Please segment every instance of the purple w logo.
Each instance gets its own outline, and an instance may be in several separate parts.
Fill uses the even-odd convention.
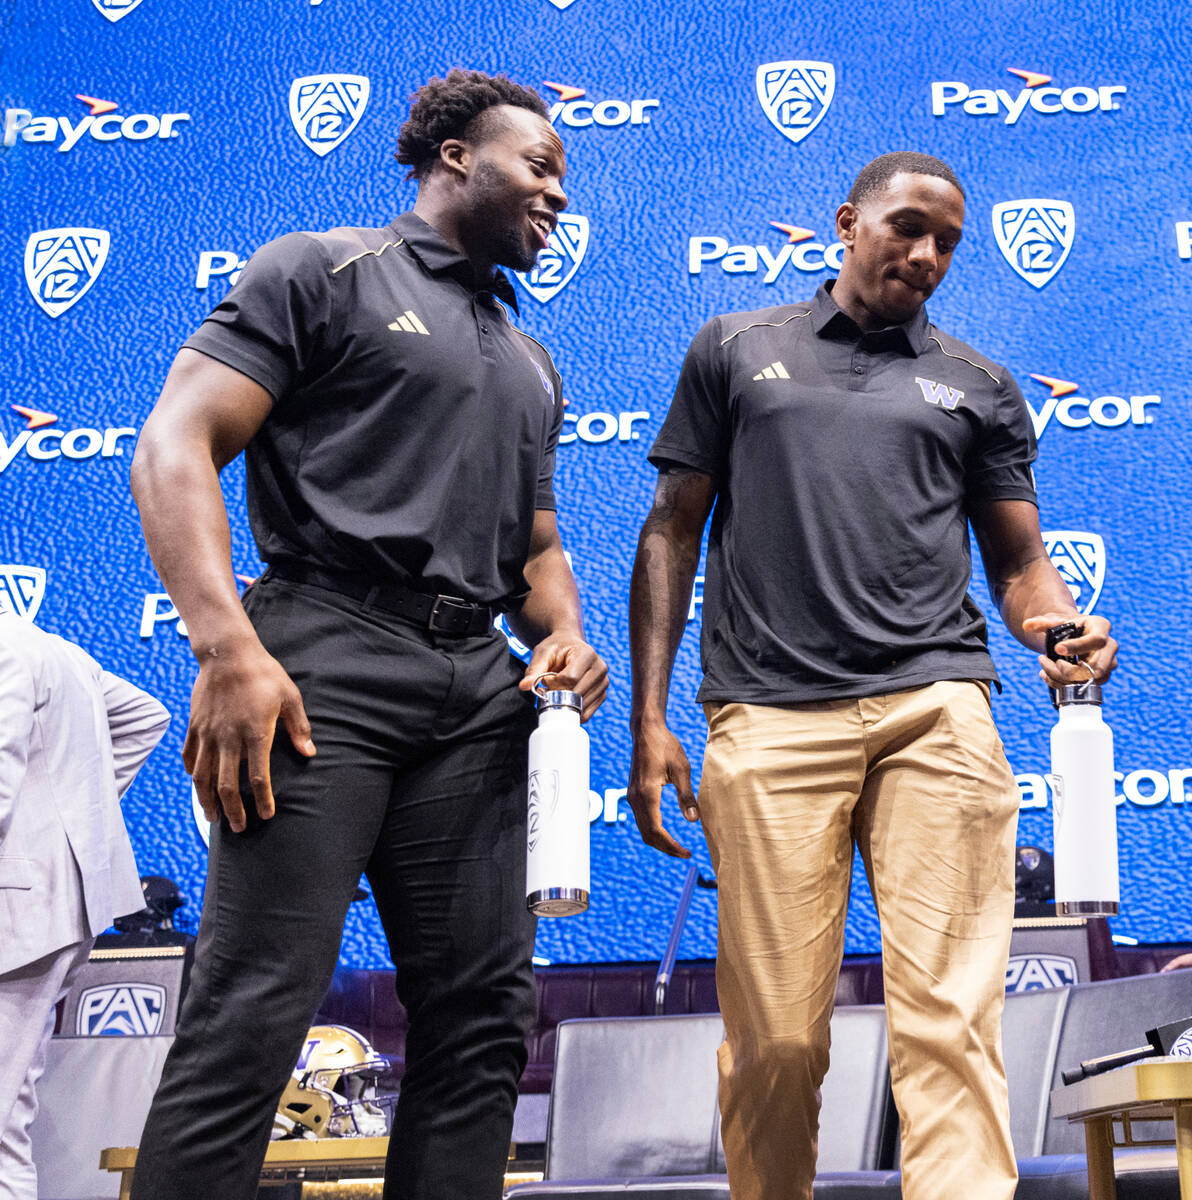
[[[928,379],[916,377],[916,382],[920,387],[925,401],[931,404],[939,405],[949,410],[954,410],[959,402],[964,398],[964,392],[959,389],[955,389]]]

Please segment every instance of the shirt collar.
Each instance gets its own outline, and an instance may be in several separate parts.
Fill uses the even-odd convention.
[[[863,331],[852,318],[839,307],[831,295],[834,281],[826,281],[817,291],[811,306],[812,327],[817,335],[837,340],[859,341],[864,336],[872,343],[916,357],[927,351],[929,322],[925,306],[906,322],[888,326],[876,331]]]
[[[492,279],[485,285],[477,286],[477,280],[470,260],[460,251],[448,244],[437,230],[413,212],[407,212],[398,216],[388,228],[400,237],[419,261],[432,275],[449,274],[474,293],[493,295],[512,308],[515,313],[519,311],[516,293],[505,274],[494,268]]]

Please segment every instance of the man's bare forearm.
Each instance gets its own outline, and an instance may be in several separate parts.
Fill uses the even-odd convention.
[[[1043,651],[1045,643],[1045,634],[1024,630],[1024,622],[1030,617],[1045,613],[1070,613],[1073,619],[1079,620],[1079,613],[1067,587],[1049,558],[1045,553],[1023,565],[1013,574],[994,585],[991,590],[1005,624],[1011,633],[1023,644],[1037,651]]]
[[[200,659],[255,634],[241,606],[232,570],[229,524],[216,470],[209,458],[142,438],[133,464],[132,491],[139,509],[148,551],[166,589],[187,626],[194,651]]]
[[[693,582],[698,564],[702,531],[715,491],[710,476],[683,468],[671,468],[660,473],[653,506],[641,531],[630,587],[629,627],[633,675],[632,725],[636,728],[647,718],[665,719],[671,672],[684,629]]]
[[[133,463],[131,483],[151,558],[171,598],[186,623],[194,650],[201,659],[247,638],[257,640],[239,602],[232,569],[229,523],[219,482],[219,471],[240,453],[269,411],[272,399],[262,387],[225,364],[184,348],[171,367],[161,397],[142,429]]]
[[[528,562],[525,569],[526,578],[532,590],[520,610],[507,614],[508,624],[515,635],[527,645],[534,646],[544,638],[553,634],[572,633],[582,640],[583,630],[579,593],[561,546],[550,545]]]

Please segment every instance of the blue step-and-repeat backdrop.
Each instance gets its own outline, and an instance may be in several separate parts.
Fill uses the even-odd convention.
[[[936,322],[1015,371],[1041,441],[1037,471],[1047,547],[1082,610],[1110,616],[1124,648],[1105,711],[1116,735],[1123,891],[1116,933],[1150,941],[1189,939],[1192,666],[1189,599],[1192,193],[1189,188],[1192,32],[1177,0],[1041,0],[1029,5],[865,1],[829,6],[805,0],[513,0],[380,5],[353,0],[9,0],[3,3],[0,294],[3,306],[0,585],[12,604],[163,698],[174,725],[124,802],[142,872],[175,877],[197,914],[207,858],[179,755],[195,667],[179,619],[146,554],[126,481],[136,437],[179,344],[232,285],[254,247],[289,230],[384,224],[415,198],[391,155],[414,88],[455,65],[503,71],[543,92],[568,152],[571,206],[534,274],[519,280],[522,326],[554,349],[570,402],[558,467],[561,525],[584,599],[589,635],[611,664],[615,688],[592,725],[593,908],[583,917],[541,922],[538,952],[549,961],[641,960],[662,954],[685,869],[643,846],[623,801],[629,762],[626,592],[635,542],[654,484],[645,453],[663,418],[686,344],[708,315],[805,298],[840,265],[833,215],[860,165],[888,149],[918,148],[949,160],[969,192],[965,239],[930,312]],[[1020,842],[1051,845],[1047,735],[1053,716],[1033,658],[994,622],[993,647],[1005,686],[995,711],[1022,794]],[[697,580],[671,698],[672,724],[697,765],[704,733],[694,698],[702,579]],[[242,467],[224,472],[237,577],[249,580],[261,569],[244,520]],[[381,967],[387,956],[374,909],[353,905],[343,961]],[[697,890],[681,954],[707,957],[715,951],[715,892]],[[878,949],[877,920],[859,871],[846,939],[852,953]],[[670,798],[669,821],[710,875],[701,833],[680,819]],[[923,862],[924,890],[945,864]]]

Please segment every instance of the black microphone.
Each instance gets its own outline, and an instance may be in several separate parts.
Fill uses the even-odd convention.
[[[1192,1038],[1192,1016],[1146,1031],[1148,1045],[1084,1061],[1078,1067],[1065,1070],[1061,1073],[1063,1084],[1069,1085],[1082,1079],[1149,1057],[1159,1057],[1168,1055],[1173,1045],[1186,1033]]]

